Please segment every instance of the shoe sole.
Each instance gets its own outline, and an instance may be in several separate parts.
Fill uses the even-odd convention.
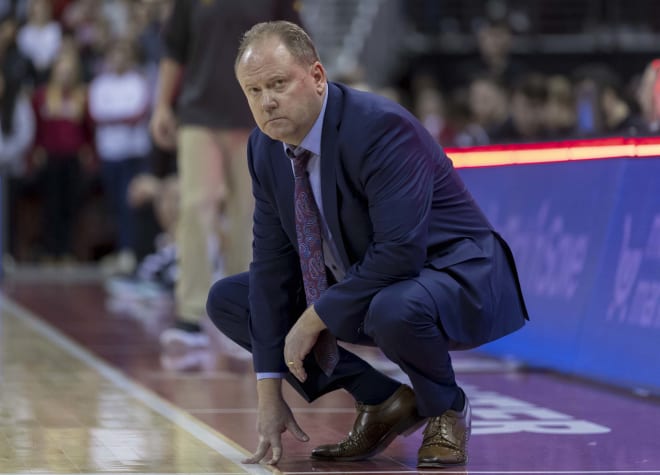
[[[418,462],[417,468],[449,468],[463,466],[467,464],[467,457],[466,460],[462,462],[452,463],[430,462]]]
[[[371,451],[365,454],[355,456],[339,457],[325,457],[312,454],[311,458],[318,460],[329,461],[347,462],[364,460],[372,457],[384,451],[394,440],[397,436],[402,435],[406,437],[410,435],[419,429],[423,425],[427,418],[417,415],[413,415],[401,421],[392,428]]]

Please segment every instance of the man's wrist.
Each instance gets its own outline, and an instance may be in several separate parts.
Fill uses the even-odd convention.
[[[313,326],[313,330],[320,332],[328,328],[327,326],[318,313],[314,305],[313,305],[308,308],[306,312],[306,316],[309,321]]]
[[[267,406],[273,402],[282,399],[281,382],[281,378],[265,378],[257,381],[257,387],[258,401],[259,405]]]

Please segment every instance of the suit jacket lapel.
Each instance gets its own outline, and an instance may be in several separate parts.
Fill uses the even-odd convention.
[[[342,107],[341,98],[341,90],[332,83],[328,83],[328,98],[322,131],[321,148],[321,190],[323,201],[324,216],[344,265],[347,269],[350,264],[345,248],[339,220],[337,194],[336,164],[339,160],[338,137],[338,130],[341,120]]]

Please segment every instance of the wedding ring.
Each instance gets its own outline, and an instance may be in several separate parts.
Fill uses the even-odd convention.
[[[293,361],[288,361],[287,364],[288,366],[292,366],[296,363]]]

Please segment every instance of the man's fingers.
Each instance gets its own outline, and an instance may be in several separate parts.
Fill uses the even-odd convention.
[[[293,367],[292,366],[291,371],[296,378],[300,381],[303,382],[306,380],[307,376],[303,366],[302,365],[298,367]]]
[[[301,428],[296,421],[292,418],[290,422],[287,425],[287,429],[293,434],[296,439],[300,441],[305,442],[309,441],[309,437]]]
[[[272,450],[272,456],[271,460],[266,463],[270,465],[275,465],[280,461],[282,454],[282,447],[273,445]]]
[[[303,360],[297,357],[291,356],[287,356],[287,352],[285,347],[285,355],[286,363],[290,371],[299,381],[304,382],[307,376],[304,368],[304,364]]]
[[[270,446],[270,444],[267,440],[262,438],[260,441],[256,451],[252,456],[248,458],[243,460],[242,463],[248,464],[252,464],[259,463],[265,456]]]
[[[303,361],[298,359],[292,359],[288,361],[287,360],[287,364],[291,373],[299,380],[302,382],[304,382],[306,378],[306,373],[304,369]]]

